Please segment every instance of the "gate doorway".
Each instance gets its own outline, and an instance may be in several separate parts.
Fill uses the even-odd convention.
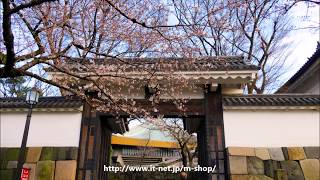
[[[222,101],[221,86],[219,85],[215,92],[208,89],[203,100],[191,100],[186,105],[190,111],[182,113],[170,102],[159,103],[158,107],[159,111],[153,115],[164,115],[165,118],[182,118],[184,123],[184,128],[190,133],[197,133],[198,155],[198,165],[202,167],[215,167],[216,169],[214,173],[199,172],[198,177],[205,180],[214,179],[221,180],[228,179],[226,154],[225,149],[223,123],[223,116]],[[87,106],[88,110],[83,113],[87,113],[82,123],[81,140],[79,155],[79,164],[77,176],[78,179],[93,180],[103,180],[108,179],[108,173],[104,171],[104,165],[109,167],[110,159],[111,135],[113,133],[123,133],[128,130],[127,121],[128,116],[124,115],[116,117],[104,113],[92,112]]]

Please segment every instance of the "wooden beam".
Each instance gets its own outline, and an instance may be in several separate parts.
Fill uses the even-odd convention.
[[[200,99],[193,99],[195,100],[190,100],[182,105],[184,105],[185,106],[181,109],[180,110],[174,101],[175,100],[160,101],[160,102],[156,104],[152,104],[152,102],[145,100],[138,100],[136,101],[137,107],[139,107],[143,108],[149,112],[154,115],[161,114],[167,116],[175,116],[179,117],[188,116],[203,116],[204,114],[204,110],[203,105],[204,101]]]
[[[159,115],[164,115],[164,117],[169,118],[190,117],[195,117],[204,116],[204,100],[202,99],[198,99],[188,100],[188,102],[184,103],[183,104],[183,109],[179,109],[174,100],[162,100],[158,103],[152,103],[152,102],[148,100],[144,100],[138,99],[140,100],[135,100],[135,107],[144,109],[145,110],[152,115],[156,116]],[[129,117],[129,114],[125,112],[119,112],[115,113],[111,112],[102,112],[103,116],[114,117]],[[135,113],[136,116],[140,116],[140,115],[139,113]],[[145,114],[141,114],[142,118]]]
[[[217,179],[227,179],[227,174],[225,154],[224,132],[223,121],[223,113],[222,100],[221,85],[218,86],[215,92],[210,91],[211,86],[209,86],[205,94],[204,106],[205,112],[205,118],[203,122],[201,122],[200,127],[198,133],[199,165],[205,167],[212,167],[216,166],[216,171],[212,174],[204,173],[200,173],[201,179],[206,179],[211,180],[212,178]]]

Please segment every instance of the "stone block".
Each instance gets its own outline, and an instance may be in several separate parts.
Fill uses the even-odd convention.
[[[244,147],[229,147],[228,150],[229,155],[234,156],[255,156],[255,152],[254,148]]]
[[[272,160],[265,160],[264,163],[264,174],[270,177],[274,178],[275,176],[275,171],[276,169],[280,169],[281,165],[280,166],[280,162]]]
[[[30,169],[30,173],[29,178],[28,180],[37,180],[35,179],[36,173],[36,164],[34,163],[25,163],[24,165],[23,163],[23,168],[26,168]]]
[[[263,160],[267,160],[271,159],[267,148],[255,148],[255,156]]]
[[[10,169],[8,170],[0,170],[0,179],[3,180],[9,180],[13,179],[13,174],[15,170],[14,169]]]
[[[68,151],[69,151],[69,148],[67,147],[59,147],[58,149],[57,147],[56,154],[56,160],[66,160]]]
[[[273,179],[267,176],[263,175],[249,175],[249,176],[248,180],[273,180]]]
[[[7,165],[7,169],[13,169],[17,168],[18,161],[8,161]]]
[[[67,158],[65,159],[70,160],[77,160],[78,154],[78,148],[76,147],[70,147],[69,151],[67,155]]]
[[[288,150],[288,154],[289,160],[301,160],[306,159],[305,152],[304,154],[304,149],[301,147],[288,147],[287,150]]]
[[[304,177],[302,172],[301,167],[300,167],[298,162],[290,160],[286,161],[279,162],[281,163],[281,168],[285,170],[287,174],[288,179],[291,180],[304,180]]]
[[[270,148],[268,149],[271,159],[273,160],[280,161],[284,161],[285,159],[281,148]]]
[[[247,157],[247,164],[248,172],[249,174],[258,175],[263,175],[264,173],[264,164],[262,160],[256,157]]]
[[[0,161],[1,161],[5,160],[6,152],[7,148],[1,147],[0,148]]]
[[[7,169],[7,167],[8,161],[6,160],[0,160],[0,169]]]
[[[54,147],[43,147],[41,152],[40,161],[52,160],[56,160],[56,154],[57,154]]]
[[[7,169],[8,160],[6,158],[6,152],[7,148],[2,148],[1,146],[0,151],[0,170],[3,169]]]
[[[285,170],[281,169],[277,169],[276,171],[275,169],[275,175],[274,180],[288,180],[287,173],[286,174]]]
[[[247,166],[247,162],[246,157],[240,156],[229,156],[230,170],[230,174],[248,174]]]
[[[273,179],[264,175],[232,175],[231,178],[231,180],[273,180]]]
[[[17,161],[19,156],[20,150],[19,148],[7,148],[5,151],[5,155],[4,159],[10,161]]]
[[[249,179],[249,175],[231,175],[231,180],[248,180]]]
[[[53,180],[54,178],[55,165],[55,161],[38,161],[36,167],[36,179],[39,180]]]
[[[320,147],[304,147],[304,149],[307,159],[319,159],[320,157]]]
[[[283,147],[281,148],[284,155],[285,160],[291,160],[289,158],[288,151],[287,147]]]
[[[75,160],[77,159],[78,149],[77,147],[59,147],[58,149],[57,147],[56,154],[56,160]]]
[[[76,168],[77,164],[76,160],[68,160],[64,161],[56,161],[55,178],[53,179],[58,180],[75,180],[76,174]]]
[[[320,178],[320,169],[319,160],[317,159],[308,159],[304,160],[301,160],[300,163],[304,176],[306,180],[319,180]]]
[[[26,161],[26,162],[30,163],[34,163],[38,161],[39,161],[41,153],[42,147],[29,147],[27,152]]]

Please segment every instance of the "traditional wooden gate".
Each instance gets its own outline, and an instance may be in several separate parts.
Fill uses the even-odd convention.
[[[198,161],[200,166],[205,167],[212,167],[216,166],[216,170],[213,174],[204,173],[199,173],[199,177],[202,179],[217,179],[221,180],[228,179],[226,154],[225,150],[223,124],[223,115],[222,102],[221,85],[218,85],[217,89],[213,92],[208,85],[206,88],[205,98],[201,100],[192,100],[185,104],[186,108],[190,110],[182,115],[173,102],[168,101],[158,104],[159,112],[153,114],[156,115],[162,114],[166,117],[178,117],[183,118],[185,127],[190,133],[197,132],[198,144],[199,148],[198,155]],[[97,179],[101,180],[108,179],[108,173],[104,171],[104,165],[108,166],[109,164],[111,137],[111,133],[114,132],[122,133],[129,129],[124,125],[119,127],[119,124],[124,124],[126,120],[126,116],[119,116],[117,119],[109,115],[97,112],[92,112],[89,106],[86,105],[83,118],[81,135],[81,139],[78,162],[78,168],[77,179],[93,180]],[[146,108],[149,106],[147,101],[139,101]]]
[[[96,61],[94,64],[99,66],[104,65],[109,66],[108,62],[112,62],[112,66],[117,65],[125,70],[120,72],[122,76],[143,80],[149,72],[144,69],[148,69],[155,72],[151,75],[158,86],[165,85],[168,81],[166,77],[171,77],[178,76],[185,79],[182,83],[178,80],[174,83],[169,84],[178,91],[177,96],[173,98],[164,95],[159,97],[159,102],[151,104],[148,98],[150,94],[154,89],[149,89],[150,84],[138,85],[128,80],[121,85],[115,85],[114,89],[126,89],[129,83],[131,87],[135,87],[135,93],[125,92],[121,94],[114,94],[119,98],[129,98],[135,100],[138,106],[145,109],[154,115],[163,115],[166,117],[179,117],[184,119],[184,123],[185,129],[191,133],[197,132],[199,155],[198,157],[199,165],[205,167],[211,167],[216,166],[216,170],[214,174],[200,173],[198,177],[201,179],[217,179],[221,180],[228,179],[228,169],[225,149],[222,98],[224,94],[243,94],[243,85],[250,82],[257,72],[256,66],[245,63],[243,57],[234,56],[226,57],[208,57],[187,61],[182,58],[164,58],[130,59],[116,62],[106,60]],[[86,104],[81,129],[80,147],[78,161],[77,179],[93,180],[100,179],[107,179],[107,173],[103,172],[103,165],[108,165],[110,142],[111,133],[123,133],[128,130],[125,114],[115,116],[111,116],[112,112],[108,115],[92,111],[90,107]],[[184,104],[185,109],[182,113],[175,104],[174,99],[187,99],[189,100]],[[184,88],[186,84],[190,85],[188,89],[178,88],[182,84]],[[118,73],[110,71],[111,76]],[[154,107],[158,108],[156,112],[152,111]],[[167,67],[171,67],[169,72]],[[147,83],[150,81],[140,81]]]

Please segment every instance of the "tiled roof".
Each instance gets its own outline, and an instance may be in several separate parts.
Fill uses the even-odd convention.
[[[39,101],[35,106],[35,108],[78,108],[82,106],[83,105],[82,100],[73,98],[74,99],[63,97],[42,97],[38,99],[40,100]],[[24,98],[0,98],[0,108],[25,108],[29,107],[26,103]]]
[[[92,64],[98,67],[108,66],[110,71],[119,71],[119,70],[128,72],[133,71],[149,70],[160,71],[214,71],[237,70],[258,70],[257,66],[245,62],[244,57],[240,56],[216,56],[212,57],[190,58],[125,58],[117,59],[113,58],[89,60],[90,59],[72,59],[66,60],[69,65],[78,63],[83,65],[87,65]]]
[[[320,96],[314,95],[287,94],[274,94],[270,95],[251,95],[227,96],[223,97],[223,105],[226,106],[320,106]],[[38,108],[77,108],[83,105],[82,101],[79,99],[70,99],[63,97],[41,97],[39,101],[35,107]],[[28,106],[23,98],[0,98],[0,108],[27,108]]]
[[[231,96],[227,96],[223,98],[223,104],[226,106],[319,106],[320,104],[320,96],[315,95],[311,95],[289,94],[276,94],[278,95],[273,94],[271,95],[251,95]]]

